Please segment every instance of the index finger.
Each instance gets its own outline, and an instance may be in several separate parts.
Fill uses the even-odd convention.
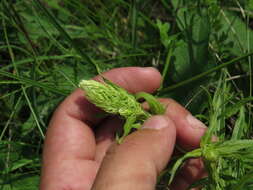
[[[204,123],[203,123],[194,117],[193,117],[191,113],[182,106],[175,101],[171,99],[160,99],[161,102],[165,105],[166,105],[166,115],[173,120],[176,125],[177,131],[177,142],[181,147],[182,148],[186,150],[192,150],[199,147],[202,136],[204,135],[207,129],[207,128]]]

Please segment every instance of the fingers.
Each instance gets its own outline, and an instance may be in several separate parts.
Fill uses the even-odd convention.
[[[124,88],[129,92],[134,93],[142,91],[151,93],[155,91],[160,85],[161,81],[161,76],[159,72],[155,69],[150,67],[146,68],[134,67],[128,67],[122,68],[113,69],[109,71],[101,74],[106,78]],[[103,118],[97,116],[101,110],[98,109],[92,104],[84,98],[84,92],[80,89],[75,90],[70,96],[65,99],[56,112],[60,112],[58,115],[66,114],[85,122],[89,124],[95,124]],[[93,79],[97,80],[101,80],[101,76],[97,76]],[[55,118],[58,119],[60,118]]]
[[[144,123],[143,128],[126,137],[121,145],[113,145],[107,153],[103,161],[97,176],[92,190],[119,190],[117,189],[126,190],[132,189],[147,190],[155,189],[157,175],[164,169],[170,158],[173,151],[176,137],[176,131],[174,123],[166,116],[154,116]]]
[[[115,133],[121,129],[122,129],[124,121],[117,117],[111,117],[103,121],[103,122],[96,131],[95,137],[96,135],[96,142],[97,146],[96,147],[96,151],[95,160],[99,163],[101,163],[108,149],[115,140]]]
[[[189,111],[188,111],[182,106],[173,100],[169,99],[162,99],[160,100],[166,107],[166,115],[171,119],[172,119],[175,124],[177,133],[177,144],[184,149],[189,151],[193,149],[198,148],[200,143],[201,138],[204,134],[207,128],[204,124],[192,116]],[[176,190],[183,190],[188,188],[195,181],[200,179],[207,175],[206,174],[203,163],[201,159],[192,159],[187,161],[176,177],[171,186],[171,189]]]
[[[83,93],[80,89],[78,89],[65,99],[55,112],[49,125],[44,146],[43,157],[43,164],[41,182],[41,189],[45,189],[49,190],[54,189],[63,189],[71,184],[75,183],[75,179],[80,179],[75,176],[82,176],[82,181],[81,189],[86,189],[90,187],[95,176],[98,165],[93,163],[96,152],[96,144],[93,131],[89,126],[90,123],[96,124],[98,121],[102,119],[97,117],[101,111],[84,98]],[[125,68],[114,69],[103,74],[103,76],[132,92],[144,91],[148,92],[152,92],[159,87],[161,78],[159,72],[152,68],[146,68],[131,67]],[[76,181],[76,185],[81,183]]]
[[[177,175],[177,176],[171,185],[170,188],[174,190],[184,190],[189,188],[189,186],[198,180],[199,180],[202,178],[207,176],[207,174],[204,168],[204,164],[201,158],[197,158],[195,159],[191,159],[187,161]]]
[[[202,136],[206,130],[206,127],[199,121],[193,118],[193,122],[188,118],[193,116],[183,107],[174,101],[167,99],[160,99],[165,104],[167,109],[166,113],[174,122],[176,124],[177,136],[179,143],[184,149],[189,150],[199,147],[200,140]],[[203,160],[197,159],[193,159],[188,161],[178,174],[171,187],[174,190],[183,190],[188,188],[190,184],[206,175],[202,161]],[[112,142],[114,138],[108,138],[100,142],[102,145],[99,146],[101,151],[99,152],[103,155],[100,158],[104,157],[106,151]],[[112,129],[111,125],[106,124],[106,128],[102,127],[103,132],[99,134],[107,134],[109,135],[113,133],[112,130],[108,133],[104,132]],[[148,107],[145,104],[144,107]],[[152,140],[153,143],[156,140]]]
[[[127,67],[125,68],[119,68],[113,69],[106,73],[102,74],[102,76],[110,80],[116,84],[126,89],[129,93],[134,93],[142,91],[150,93],[154,92],[156,89],[160,87],[161,80],[161,76],[159,72],[155,68],[151,67],[144,68],[138,67]],[[97,76],[96,78],[95,76],[95,80],[101,80],[101,76]]]
[[[182,106],[173,100],[171,99],[160,99],[160,100],[166,107],[166,115],[173,120],[176,126],[177,132],[177,142],[180,146],[181,147],[186,150],[191,150],[196,148],[199,147],[200,142],[201,138],[204,134],[206,132],[207,128],[202,122],[193,117],[189,111],[188,111]]]

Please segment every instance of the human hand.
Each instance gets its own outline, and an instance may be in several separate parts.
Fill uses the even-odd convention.
[[[102,190],[113,189],[117,190],[132,189],[155,189],[157,175],[165,168],[173,152],[176,138],[178,144],[186,150],[190,150],[199,146],[200,139],[206,130],[204,125],[200,122],[192,117],[190,113],[174,101],[169,99],[160,99],[167,108],[165,115],[152,117],[144,123],[143,128],[131,134],[125,138],[122,144],[118,145],[114,142],[114,136],[115,132],[122,124],[120,120],[116,118],[104,118],[98,117],[101,111],[85,99],[81,90],[77,89],[61,103],[55,112],[49,125],[44,146],[43,157],[43,163],[40,190]],[[150,93],[154,92],[160,85],[161,79],[159,72],[152,68],[148,68],[128,67],[129,68],[120,68],[111,70],[103,74],[104,77],[123,87],[132,93],[143,91]],[[172,190],[184,190],[195,180],[202,176],[203,172],[202,163],[198,160],[191,160],[182,170],[177,177],[172,185]]]

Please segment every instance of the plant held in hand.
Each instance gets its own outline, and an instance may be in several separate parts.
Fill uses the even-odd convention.
[[[136,129],[140,128],[144,121],[149,118],[153,114],[163,114],[165,110],[163,106],[156,99],[156,98],[149,94],[144,92],[141,92],[135,95],[129,94],[127,91],[106,79],[104,77],[104,83],[98,82],[94,80],[83,80],[79,83],[79,87],[85,91],[85,95],[87,99],[98,107],[102,109],[107,113],[119,115],[125,119],[126,121],[123,128],[124,132],[122,136],[117,138],[118,142],[121,143],[124,137],[130,133],[132,129]],[[145,99],[149,104],[150,112],[144,110],[141,105],[138,101],[140,99]]]

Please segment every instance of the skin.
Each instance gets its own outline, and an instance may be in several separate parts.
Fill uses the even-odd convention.
[[[115,131],[122,126],[122,121],[115,117],[102,117],[102,111],[97,108],[86,100],[81,90],[77,89],[62,102],[56,110],[50,122],[46,135],[43,154],[43,163],[40,188],[42,190],[114,190],[119,189],[123,190],[128,189],[148,190],[155,189],[156,179],[159,173],[165,168],[173,153],[176,143],[184,149],[190,150],[199,146],[200,139],[206,129],[201,125],[188,122],[187,117],[191,114],[180,105],[171,99],[163,99],[159,100],[167,107],[165,115],[151,117],[144,125],[142,129],[137,131],[126,137],[122,144],[119,145],[115,143],[114,138]],[[136,93],[142,91],[150,93],[154,92],[160,85],[161,81],[161,76],[159,72],[152,68],[127,67],[114,69],[103,74],[104,77],[119,85],[132,93]],[[171,187],[174,190],[185,190],[190,184],[204,175],[203,166],[201,160],[195,159],[188,162],[178,174]],[[94,78],[99,81],[99,76]]]

